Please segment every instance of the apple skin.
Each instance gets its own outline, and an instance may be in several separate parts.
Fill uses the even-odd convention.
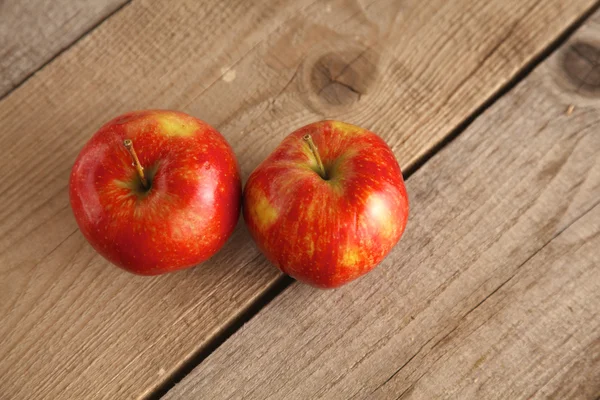
[[[408,219],[408,199],[400,167],[392,151],[380,137],[365,129],[338,121],[323,121],[308,125],[290,134],[251,174],[244,188],[243,215],[251,235],[265,256],[282,271],[300,281],[319,288],[336,288],[363,275],[380,263],[402,236]],[[307,141],[302,138],[309,134],[318,150],[327,174],[328,181],[321,177],[317,160]]]
[[[209,258],[223,246],[233,231],[239,217],[241,202],[241,183],[238,163],[230,146],[222,135],[206,123],[183,113],[159,110],[148,110],[127,113],[112,120],[100,128],[82,149],[72,169],[69,186],[70,203],[81,232],[94,248],[112,263],[130,272],[142,275],[155,275],[191,267]],[[132,156],[124,145],[124,139],[131,139],[151,188],[145,190],[134,166]]]

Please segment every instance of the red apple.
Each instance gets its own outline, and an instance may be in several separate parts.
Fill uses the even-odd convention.
[[[408,215],[408,200],[401,171],[392,151],[380,137],[365,129],[338,121],[323,121],[306,126],[289,135],[266,160],[262,162],[250,176],[244,190],[243,215],[252,236],[266,257],[281,270],[300,281],[322,288],[338,287],[372,270],[390,251],[400,238],[406,226]]]
[[[231,234],[239,217],[241,198],[241,183],[237,161],[230,146],[221,134],[204,122],[185,114],[172,111],[149,110],[132,112],[118,117],[107,123],[87,142],[75,162],[70,177],[70,202],[77,222],[84,236],[98,252],[114,264],[131,272],[144,275],[155,275],[193,266],[209,258],[221,248]]]

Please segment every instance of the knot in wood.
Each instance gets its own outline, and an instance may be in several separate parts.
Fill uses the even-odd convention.
[[[587,42],[579,41],[569,45],[563,55],[562,62],[562,67],[570,84],[576,88],[579,93],[594,96],[600,95],[600,50],[597,45]]]
[[[327,53],[317,58],[310,70],[310,90],[317,95],[321,102],[335,106],[349,106],[361,100],[362,96],[367,93],[371,85],[375,82],[377,73],[377,58],[375,52],[369,49],[364,49],[338,53],[334,52]]]

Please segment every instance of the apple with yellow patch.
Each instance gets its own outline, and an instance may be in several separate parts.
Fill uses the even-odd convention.
[[[317,287],[326,288],[338,287],[372,270],[391,250],[403,234],[408,218],[408,199],[400,167],[392,151],[380,137],[365,129],[338,121],[323,121],[308,125],[290,134],[250,176],[244,190],[243,215],[252,237],[269,260],[285,273],[301,281]]]
[[[69,188],[71,205],[77,222],[84,236],[98,252],[114,264],[130,272],[145,275],[155,275],[193,266],[209,258],[221,248],[230,236],[238,220],[241,204],[241,183],[238,164],[232,149],[221,134],[204,122],[185,114],[172,111],[150,110],[132,112],[118,117],[105,124],[85,145],[76,160],[71,172]]]

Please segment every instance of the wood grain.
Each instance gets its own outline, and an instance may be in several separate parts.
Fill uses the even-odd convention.
[[[413,211],[404,238],[382,265],[365,277],[336,291],[319,291],[297,283],[269,304],[168,393],[165,399],[204,398],[287,399],[323,398],[340,399],[376,398],[393,399],[471,398],[476,399],[545,397],[586,399],[599,395],[600,380],[600,200],[600,101],[583,92],[565,75],[565,58],[582,43],[600,44],[600,14],[596,14],[569,42],[481,116],[468,129],[421,168],[407,182]],[[566,111],[569,105],[575,105],[569,116]],[[590,73],[584,67],[576,75]]]
[[[0,98],[41,67],[61,51],[66,48],[126,2],[128,0],[57,0],[51,1],[29,0],[9,0],[0,2]]]
[[[403,369],[369,395],[375,398],[423,399],[442,398],[506,399],[513,398],[597,399],[600,394],[600,314],[600,206],[596,205],[520,266],[513,276],[490,294],[483,302],[464,316],[455,329],[441,339],[416,361],[412,371]]]
[[[376,130],[391,144],[403,167],[410,165],[443,138],[594,3],[590,0],[514,1],[353,1],[272,1],[249,4],[243,1],[176,2],[134,0],[0,102],[2,187],[0,203],[0,391],[10,398],[121,398],[147,395],[228,325],[281,275],[262,258],[242,226],[216,257],[198,268],[162,277],[146,278],[132,276],[110,266],[84,242],[70,213],[66,189],[69,171],[79,148],[102,123],[117,114],[139,108],[171,108],[186,111],[218,127],[235,149],[245,177],[292,129],[319,118],[337,118]]]

